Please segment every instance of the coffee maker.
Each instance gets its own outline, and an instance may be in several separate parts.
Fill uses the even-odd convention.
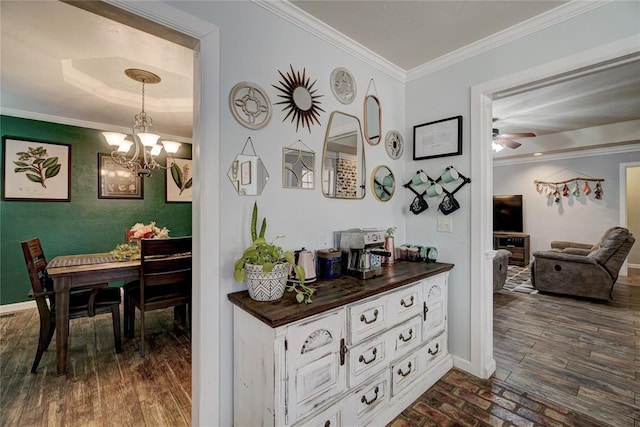
[[[384,250],[384,241],[385,231],[372,229],[352,229],[339,232],[340,236],[340,248],[342,256],[343,272],[361,279],[368,279],[383,274],[382,261],[383,256],[391,257],[391,253]]]

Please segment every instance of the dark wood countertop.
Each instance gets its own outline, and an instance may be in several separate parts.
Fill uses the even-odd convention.
[[[317,281],[309,285],[317,289],[310,304],[298,304],[295,299],[295,293],[287,291],[281,300],[269,302],[262,302],[251,299],[247,290],[228,294],[228,299],[234,304],[271,327],[276,327],[284,325],[369,297],[412,283],[431,276],[451,270],[454,264],[399,261],[390,266],[384,266],[384,275],[366,280],[344,275],[337,279]]]

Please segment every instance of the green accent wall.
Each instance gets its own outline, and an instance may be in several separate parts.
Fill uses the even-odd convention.
[[[172,237],[192,235],[192,203],[165,203],[165,170],[156,171],[150,178],[144,178],[144,200],[98,199],[98,153],[109,153],[111,149],[98,130],[6,116],[0,116],[0,135],[28,138],[45,142],[57,142],[71,145],[71,202],[0,201],[0,305],[28,301],[27,294],[31,288],[20,243],[34,237],[40,238],[46,256],[49,260],[58,255],[84,253],[108,252],[124,241],[124,232],[135,223],[156,221],[158,226],[168,228]],[[191,158],[191,145],[183,144],[175,157]]]

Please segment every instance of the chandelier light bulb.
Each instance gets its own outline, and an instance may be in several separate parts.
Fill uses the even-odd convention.
[[[118,147],[117,151],[123,153],[127,153],[130,149],[133,144],[133,142],[126,140],[122,140],[122,141]]]
[[[173,154],[177,153],[181,144],[181,143],[174,141],[169,141],[163,140],[162,143],[166,152],[169,154]]]
[[[150,153],[153,156],[157,156],[161,153],[162,147],[161,145],[157,144],[151,148]]]
[[[147,147],[151,147],[155,146],[160,136],[156,134],[143,132],[144,133],[137,133],[137,135],[143,145]]]
[[[102,132],[102,134],[105,138],[108,144],[114,146],[120,146],[127,136],[126,134],[114,132]]]

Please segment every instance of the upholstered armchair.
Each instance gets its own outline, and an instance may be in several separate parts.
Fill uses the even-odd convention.
[[[496,251],[495,256],[493,260],[493,291],[497,292],[502,289],[505,283],[507,275],[508,269],[508,264],[509,260],[512,255],[510,251],[504,249],[500,249]]]
[[[624,227],[612,227],[605,232],[599,242],[594,245],[573,242],[555,241],[551,243],[551,250],[534,252],[534,261],[531,268],[533,286],[540,291],[598,299],[609,300],[621,267],[635,241],[634,236]]]

